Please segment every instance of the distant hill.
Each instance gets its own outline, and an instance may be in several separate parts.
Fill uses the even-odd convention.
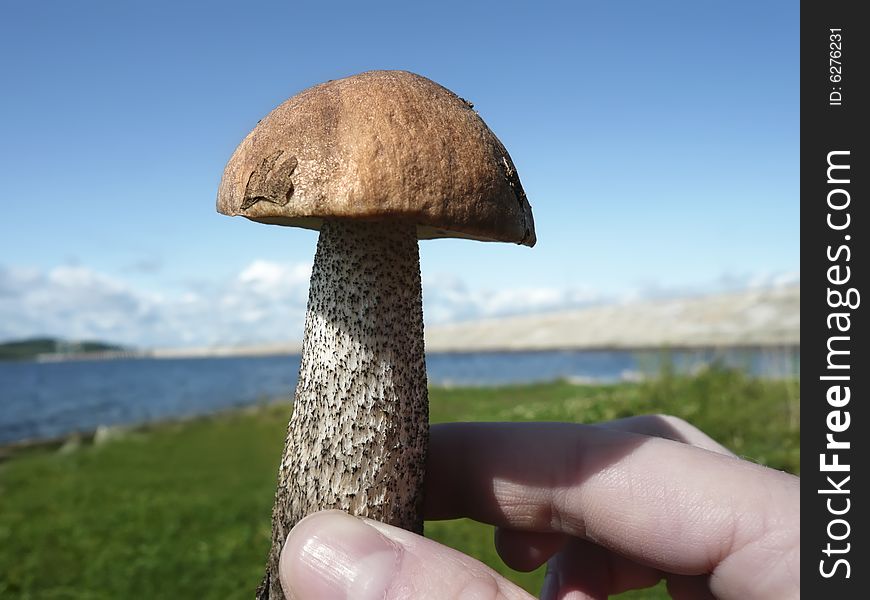
[[[638,301],[630,303],[605,305],[567,311],[499,318],[430,327],[426,329],[426,349],[435,352],[502,351],[572,349],[634,349],[657,348],[775,347],[800,345],[800,286],[789,286],[780,288],[750,290],[693,297]]]
[[[31,360],[42,354],[80,354],[124,350],[123,347],[98,341],[85,341],[75,342],[53,338],[33,338],[29,339],[0,343],[0,360]]]

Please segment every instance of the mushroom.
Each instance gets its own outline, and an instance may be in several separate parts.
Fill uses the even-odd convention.
[[[289,530],[307,514],[332,507],[422,533],[422,492],[428,436],[428,403],[424,348],[418,239],[454,237],[535,245],[532,213],[509,154],[467,101],[425,77],[402,71],[372,71],[314,86],[287,100],[263,119],[236,149],[224,171],[217,199],[218,212],[264,223],[320,230],[311,279],[298,385],[280,466],[272,518],[272,540],[266,575],[257,592],[257,598],[284,598],[277,571],[280,552]]]

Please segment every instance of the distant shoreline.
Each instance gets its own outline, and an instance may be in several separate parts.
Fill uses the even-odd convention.
[[[500,353],[559,351],[620,351],[637,352],[663,350],[684,351],[800,348],[800,287],[791,287],[745,291],[696,297],[641,301],[616,305],[599,305],[575,310],[494,318],[425,327],[426,352],[464,354],[485,352]],[[81,352],[72,343],[55,340],[62,352],[33,352],[31,359],[41,362],[80,360],[198,358],[299,355],[303,346],[300,341],[239,346],[135,349],[105,346]]]
[[[792,344],[769,343],[763,344],[705,346],[686,345],[682,346],[647,346],[557,347],[507,347],[503,348],[489,347],[482,349],[427,349],[426,354],[441,355],[508,354],[564,352],[625,352],[634,353],[701,352],[784,351],[800,351],[800,343]],[[217,348],[212,352],[205,350],[186,351],[182,349],[168,353],[153,351],[98,352],[75,354],[44,354],[28,359],[15,359],[7,362],[26,362],[49,363],[116,360],[188,360],[192,359],[297,356],[301,356],[301,351],[293,347],[283,350],[261,350],[256,347],[242,347],[238,348]]]

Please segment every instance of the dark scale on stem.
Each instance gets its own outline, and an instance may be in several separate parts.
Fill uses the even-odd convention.
[[[428,403],[423,342],[421,291],[416,226],[412,223],[378,223],[327,221],[322,226],[311,279],[301,366],[294,407],[279,473],[273,517],[273,539],[265,578],[257,594],[258,599],[283,599],[277,568],[281,548],[290,529],[306,515],[319,510],[336,508],[396,525],[415,532],[422,532],[422,489],[428,434]]]

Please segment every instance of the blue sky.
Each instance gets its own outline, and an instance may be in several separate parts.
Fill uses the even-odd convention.
[[[469,99],[510,151],[533,207],[539,241],[535,249],[452,239],[421,244],[427,320],[436,322],[662,294],[692,293],[797,280],[799,271],[799,6],[793,2],[481,2],[397,3],[36,2],[4,1],[0,26],[0,172],[4,210],[0,223],[0,340],[42,333],[115,339],[129,344],[170,345],[255,342],[299,337],[316,233],[257,224],[216,214],[213,202],[223,166],[237,144],[259,119],[285,99],[310,85],[371,69],[402,68],[427,76]]]

